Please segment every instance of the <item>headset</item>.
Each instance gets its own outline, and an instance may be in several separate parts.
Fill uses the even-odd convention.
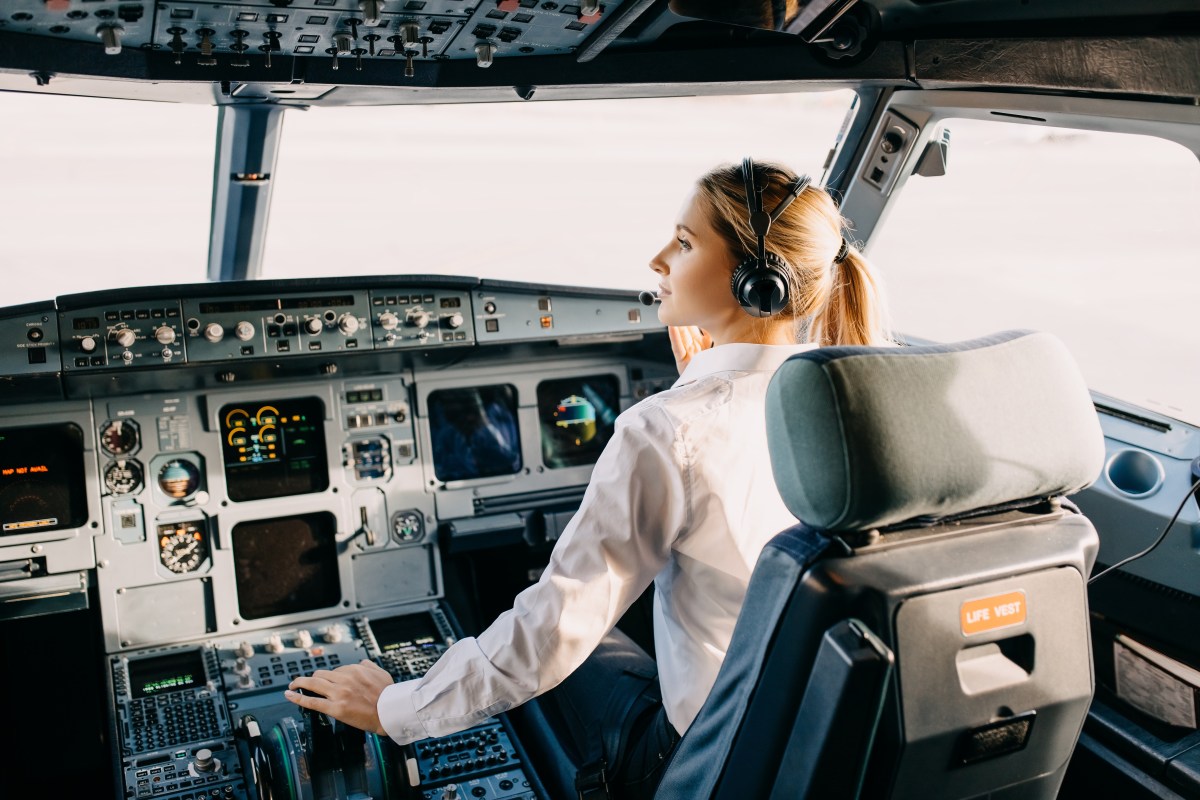
[[[743,160],[742,171],[746,189],[746,203],[749,214],[749,223],[757,239],[757,249],[738,265],[731,277],[731,290],[741,307],[749,314],[756,317],[769,317],[782,311],[788,306],[791,290],[788,264],[782,257],[766,250],[765,240],[771,225],[783,212],[812,183],[808,175],[800,175],[788,184],[785,195],[772,212],[768,213],[763,209],[762,194],[766,186],[759,187],[752,159],[748,157]]]

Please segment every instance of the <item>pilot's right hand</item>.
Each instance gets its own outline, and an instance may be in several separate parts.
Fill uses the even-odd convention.
[[[696,353],[714,346],[710,334],[695,326],[668,327],[668,332],[678,371],[682,374],[691,359]]]

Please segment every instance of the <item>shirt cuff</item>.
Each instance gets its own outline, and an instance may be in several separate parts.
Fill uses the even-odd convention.
[[[377,703],[377,712],[381,725],[390,738],[400,745],[412,743],[429,737],[430,735],[417,714],[414,697],[415,692],[420,681],[416,679],[392,684],[383,690]]]

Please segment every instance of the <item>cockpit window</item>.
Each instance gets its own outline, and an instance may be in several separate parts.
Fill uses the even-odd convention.
[[[780,160],[817,178],[853,97],[849,90],[744,96],[329,109],[289,112],[283,127],[263,270],[267,278],[392,273],[442,273],[517,280],[634,289],[654,283],[646,265],[668,237],[689,187],[706,169],[747,156]]]
[[[1200,256],[1189,232],[1200,217],[1200,164],[1194,154],[1176,143],[1148,136],[1092,132],[970,120],[950,120],[951,142],[947,175],[935,178],[911,177],[868,251],[886,279],[896,330],[937,341],[960,340],[1014,327],[1052,331],[1068,344],[1092,389],[1194,424],[1200,423],[1200,372],[1192,368],[1200,351],[1200,328],[1195,323],[1200,300],[1194,288]]]
[[[0,168],[4,189],[0,194],[0,305],[49,299],[62,294],[125,286],[204,281],[206,276],[217,111],[214,107],[0,92]]]

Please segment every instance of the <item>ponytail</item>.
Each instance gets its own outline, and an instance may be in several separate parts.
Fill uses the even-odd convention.
[[[835,345],[882,345],[890,342],[880,283],[864,256],[852,246],[848,246],[844,259],[832,263],[828,273],[832,283],[824,306],[813,315],[809,328],[810,339],[822,346]]]

